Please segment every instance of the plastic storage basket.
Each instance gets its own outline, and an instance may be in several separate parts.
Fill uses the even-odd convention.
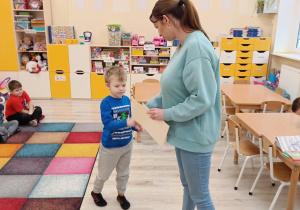
[[[111,25],[107,25],[108,29],[108,40],[109,46],[120,46],[121,44],[121,31],[120,29],[121,25],[115,24],[109,24]]]

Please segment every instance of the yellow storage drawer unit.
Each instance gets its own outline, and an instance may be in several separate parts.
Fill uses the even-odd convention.
[[[250,81],[250,76],[234,76],[234,81],[239,80],[245,80]]]
[[[254,49],[252,50],[257,51],[268,51],[270,50],[271,42],[271,38],[255,38],[254,45]]]
[[[228,38],[222,37],[221,44],[221,50],[232,51],[237,50],[237,39],[233,38]]]
[[[251,72],[251,76],[266,76],[267,74],[267,72],[268,64],[252,64]]]
[[[253,48],[253,45],[251,44],[238,44],[238,46],[237,50],[242,51],[250,51],[251,50],[252,52]]]
[[[235,76],[250,76],[251,72],[250,70],[235,70]]]
[[[108,89],[106,88],[104,79],[104,75],[99,74],[95,73],[91,73],[91,78],[90,76],[91,82],[91,98],[94,99],[102,99],[109,95],[110,93]]]
[[[251,64],[235,64],[235,70],[251,70],[252,66]]]
[[[236,63],[243,64],[247,64],[252,63],[252,57],[237,57],[236,62]]]
[[[253,45],[254,43],[254,38],[238,38],[238,45],[245,45],[243,44]]]
[[[237,51],[237,57],[253,57],[253,51]]]
[[[221,63],[220,66],[220,76],[234,76],[235,66],[235,64],[225,64]]]
[[[48,53],[49,72],[54,72],[58,70],[61,70],[66,73],[69,72],[70,72],[69,64],[69,60],[68,45],[47,45]]]
[[[55,71],[57,72],[49,72],[50,76],[51,90],[51,97],[54,98],[71,98],[71,94],[70,77],[70,73],[59,70]]]

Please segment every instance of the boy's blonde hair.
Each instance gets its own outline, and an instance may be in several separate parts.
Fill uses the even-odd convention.
[[[19,81],[15,80],[11,80],[8,84],[8,87],[10,91],[12,91],[18,88],[21,88],[22,86],[22,85]]]
[[[120,81],[127,81],[127,75],[123,68],[121,67],[110,67],[106,72],[104,75],[105,84],[106,83],[108,83],[109,84],[111,80],[112,76],[116,76],[119,80]]]

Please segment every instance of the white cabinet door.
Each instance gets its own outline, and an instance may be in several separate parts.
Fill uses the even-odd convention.
[[[50,80],[49,73],[48,71],[42,71],[36,74],[33,74],[23,70],[19,72],[19,81],[21,82],[23,90],[25,90],[31,98],[51,98]]]
[[[84,45],[70,45],[68,46],[69,50],[69,57],[70,69],[70,73],[75,72],[79,70],[85,72],[91,72],[91,63],[90,58],[91,60],[90,51],[90,46]]]
[[[83,98],[90,99],[91,97],[91,88],[90,77],[90,73],[80,72],[79,71],[75,73],[70,73],[71,91],[71,98]]]

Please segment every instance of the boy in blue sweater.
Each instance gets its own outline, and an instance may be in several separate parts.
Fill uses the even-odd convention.
[[[116,177],[118,194],[117,199],[123,209],[130,209],[130,204],[127,200],[124,195],[129,176],[129,169],[133,144],[131,140],[132,138],[132,129],[142,131],[142,127],[131,118],[131,108],[130,99],[126,96],[124,94],[126,90],[126,84],[127,76],[125,71],[119,67],[112,67],[106,71],[104,77],[106,86],[110,91],[110,95],[103,99],[100,106],[102,123],[104,124],[103,133],[101,139],[101,144],[99,150],[98,169],[98,173],[94,182],[94,188],[91,194],[97,206],[106,206],[107,204],[101,194],[104,184],[109,178],[112,172],[116,168],[117,173]]]

